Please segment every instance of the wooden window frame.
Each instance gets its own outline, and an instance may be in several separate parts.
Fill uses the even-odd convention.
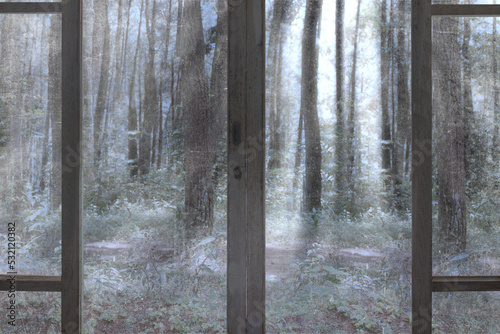
[[[265,236],[264,183],[265,77],[265,0],[228,0],[229,75],[228,80],[228,231],[227,304],[228,333],[265,333]],[[432,141],[432,109],[431,46],[432,16],[442,15],[467,16],[500,16],[500,5],[432,5],[430,0],[412,0],[412,146],[414,150],[412,159],[412,333],[432,333],[432,291],[500,291],[500,276],[432,277],[432,150],[427,149]],[[82,108],[81,68],[82,46],[82,0],[65,0],[61,3],[0,3],[0,14],[31,13],[62,13],[62,250],[62,276],[16,276],[17,291],[61,291],[61,324],[63,333],[82,333],[82,177],[81,158]],[[0,290],[8,290],[5,275],[0,275]]]
[[[82,170],[81,165],[82,103],[82,73],[81,69],[82,59],[82,30],[81,25],[82,19],[82,0],[64,0],[60,2],[16,2],[0,3],[0,14],[61,14],[62,26],[62,57],[61,61],[62,89],[61,93],[62,113],[62,153],[61,198],[62,212],[61,216],[62,232],[62,269],[61,276],[44,276],[16,275],[16,291],[54,291],[61,292],[61,323],[62,333],[69,334],[82,333],[82,271]],[[0,275],[0,291],[8,291],[10,287],[7,281],[7,275]]]
[[[464,16],[487,17],[500,16],[500,5],[433,5],[430,0],[412,0],[411,23],[412,76],[411,80],[412,98],[412,208],[412,333],[419,333],[430,334],[432,330],[432,292],[453,291],[500,291],[500,276],[432,276],[432,120],[432,16]]]

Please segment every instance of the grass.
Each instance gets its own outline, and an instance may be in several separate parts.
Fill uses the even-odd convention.
[[[411,228],[409,214],[392,214],[374,206],[353,219],[347,213],[336,215],[326,203],[315,224],[293,210],[294,196],[288,193],[285,174],[280,186],[270,188],[266,213],[266,243],[290,250],[290,264],[272,280],[267,281],[267,332],[275,333],[409,333],[411,294],[408,255],[411,251]],[[223,194],[225,185],[221,184],[217,195],[213,237],[198,241],[184,253],[178,253],[173,258],[160,261],[141,251],[148,243],[160,241],[182,250],[182,198],[175,189],[163,197],[134,198],[116,197],[102,208],[88,203],[84,215],[84,242],[131,240],[138,246],[129,252],[111,256],[87,255],[85,259],[84,285],[85,299],[84,315],[85,333],[224,333],[226,310],[226,198]],[[434,332],[439,333],[500,333],[494,318],[500,309],[500,299],[497,293],[437,294],[434,300]],[[473,206],[469,223],[467,256],[456,259],[449,257],[436,264],[449,271],[457,270],[461,273],[497,274],[499,258],[498,239],[499,227],[483,221],[482,216],[490,221],[496,219],[485,204]],[[47,272],[56,272],[61,264],[53,259],[61,252],[57,241],[43,237],[47,232],[58,233],[53,223],[47,224],[48,230],[34,224],[41,221],[53,222],[56,218],[42,212],[31,221],[27,219],[40,210],[33,208],[24,215],[26,230],[22,233],[30,247],[23,250],[31,263]],[[59,296],[43,300],[35,294],[27,294],[21,301],[25,332],[50,332],[59,325]],[[342,248],[372,250],[382,256],[367,257],[341,252]],[[46,324],[43,328],[28,319],[40,319],[41,314]],[[166,182],[160,176],[156,175],[155,182]],[[156,192],[162,186],[155,184]]]

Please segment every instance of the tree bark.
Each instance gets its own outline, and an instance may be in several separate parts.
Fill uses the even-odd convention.
[[[492,41],[492,45],[493,49],[492,56],[493,77],[494,99],[494,111],[493,109],[494,117],[493,142],[492,149],[492,159],[496,168],[500,168],[500,149],[499,147],[500,143],[499,138],[500,134],[499,130],[500,126],[500,89],[498,77],[497,45],[497,40],[496,17],[493,18]]]
[[[397,77],[397,99],[396,124],[396,131],[394,134],[394,143],[392,165],[392,170],[394,186],[395,206],[397,210],[405,209],[403,195],[404,164],[405,158],[405,146],[407,143],[407,136],[409,132],[410,105],[409,92],[409,83],[408,78],[409,67],[407,53],[406,35],[405,30],[405,0],[399,0],[398,4],[397,49],[396,55]]]
[[[60,17],[53,15],[51,19],[49,45],[49,75],[47,111],[50,115],[52,151],[52,161],[50,189],[51,196],[50,201],[52,210],[57,210],[61,204],[61,143],[62,118],[61,101],[61,28],[62,23]]]
[[[139,171],[140,175],[148,175],[151,167],[152,153],[152,139],[154,124],[158,111],[158,106],[157,89],[154,63],[155,59],[155,40],[156,16],[156,0],[153,0],[151,14],[149,10],[149,0],[146,0],[146,14],[145,14],[148,45],[148,59],[144,79],[144,110],[143,121],[141,127],[139,154]]]
[[[218,171],[223,168],[217,160],[217,152],[224,136],[224,132],[227,122],[227,90],[228,74],[227,70],[228,66],[227,59],[228,46],[227,23],[227,0],[218,0],[217,5],[217,16],[216,39],[210,82],[210,122],[209,127],[210,135],[212,165],[215,166],[212,179],[215,185],[217,183],[219,174]]]
[[[284,34],[282,25],[288,14],[290,6],[290,2],[281,0],[276,0],[273,5],[273,14],[271,22],[268,51],[269,56],[270,82],[270,90],[269,123],[269,156],[268,169],[281,168],[282,139],[281,98],[281,76],[282,68],[281,61],[283,52],[284,40]]]
[[[389,110],[389,93],[390,79],[389,54],[388,35],[389,25],[387,21],[387,0],[382,0],[381,7],[380,43],[380,55],[381,61],[380,65],[381,79],[381,105],[382,117],[381,121],[382,125],[381,133],[382,147],[382,168],[384,172],[384,186],[386,191],[390,190],[391,181],[390,177],[391,163],[391,132]]]
[[[185,203],[185,218],[186,238],[190,240],[211,233],[213,224],[213,204],[212,159],[209,128],[210,120],[210,108],[208,78],[205,72],[205,53],[206,49],[203,32],[200,0],[194,0],[185,2],[183,10],[183,22],[191,22],[183,26],[182,43],[183,64],[181,77],[184,135]]]
[[[100,75],[94,118],[94,125],[93,140],[94,150],[93,163],[96,187],[98,187],[98,194],[100,194],[101,182],[101,174],[102,176],[101,165],[103,144],[104,128],[104,118],[108,103],[109,96],[108,92],[109,84],[110,56],[110,31],[108,9],[109,0],[104,0],[103,3],[102,14],[104,17],[104,26],[101,63]]]
[[[463,101],[464,123],[464,134],[465,156],[465,161],[466,179],[470,181],[470,173],[469,168],[472,155],[472,132],[474,121],[474,115],[472,93],[472,69],[470,55],[470,45],[471,31],[470,18],[466,17],[464,20],[464,31],[462,49],[463,79]]]
[[[352,59],[352,66],[349,85],[350,92],[349,101],[349,112],[347,125],[348,131],[348,155],[347,176],[347,180],[349,192],[349,199],[348,210],[352,215],[355,211],[356,203],[356,182],[355,159],[357,155],[357,143],[358,141],[356,133],[356,78],[357,60],[358,44],[359,28],[360,12],[361,0],[358,0],[358,6],[356,16],[356,20],[354,38],[354,43]]]
[[[128,121],[128,157],[130,172],[130,176],[134,177],[138,175],[138,138],[137,134],[138,126],[138,120],[135,93],[135,80],[137,68],[137,64],[141,31],[143,11],[144,7],[144,0],[142,0],[141,4],[139,24],[136,47],[133,61],[133,65],[129,87],[129,98]]]
[[[306,3],[306,12],[304,22],[302,45],[302,68],[301,91],[301,107],[304,117],[305,143],[305,153],[306,151],[305,164],[306,168],[303,189],[304,196],[303,211],[306,213],[312,213],[317,210],[321,210],[321,197],[322,179],[321,174],[322,156],[320,130],[317,106],[318,91],[317,87],[318,71],[318,47],[316,42],[322,7],[322,0],[308,0]]]
[[[338,214],[345,210],[347,205],[346,200],[347,187],[346,172],[347,154],[345,146],[346,138],[344,107],[344,23],[345,4],[344,0],[336,0],[336,19],[335,23],[336,35],[336,115],[335,138],[335,181],[336,193],[334,210]]]
[[[438,209],[438,243],[440,248],[451,253],[466,251],[466,228],[465,165],[464,120],[461,99],[461,82],[460,53],[458,39],[458,19],[454,17],[440,17],[434,19],[433,39],[435,42],[433,50],[436,97],[433,108],[436,114],[437,144],[437,173],[439,190]]]

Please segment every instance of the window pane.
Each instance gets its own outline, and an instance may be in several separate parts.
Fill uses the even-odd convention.
[[[481,333],[494,334],[500,332],[500,324],[497,319],[500,319],[500,292],[457,292],[447,293],[441,292],[439,293],[433,293],[433,324],[434,332],[439,333],[455,333],[459,334],[472,333]]]
[[[225,331],[226,305],[226,147],[225,138],[226,124],[225,94],[227,87],[224,77],[227,53],[223,23],[216,29],[217,20],[225,22],[226,10],[216,10],[217,1],[184,1],[184,9],[179,12],[179,1],[145,1],[122,1],[102,1],[86,2],[84,13],[84,129],[83,153],[84,193],[83,232],[85,291],[84,325],[98,333],[143,332],[221,333]],[[181,44],[180,34],[186,37]],[[177,16],[184,11],[184,18]]]
[[[500,118],[498,116],[500,103],[498,66],[499,54],[497,39],[500,26],[493,18],[433,18],[434,64],[433,73],[434,97],[433,108],[435,116],[434,147],[435,156],[434,195],[434,233],[433,262],[435,275],[498,275],[500,271],[499,243],[500,239],[500,231],[498,207],[500,203],[499,154],[498,147]]]
[[[2,244],[12,248],[8,256],[6,251],[1,266],[1,273],[15,270],[19,274],[46,274],[55,275],[60,274],[61,248],[61,201],[60,197],[61,177],[60,137],[61,133],[61,95],[60,80],[61,74],[60,15],[0,15],[1,52],[0,83],[0,193],[1,199],[0,212]]]
[[[10,292],[2,291],[0,295],[2,302],[3,320],[0,324],[0,331],[5,334],[16,333],[61,333],[61,300],[60,293],[52,292],[27,292],[23,291],[14,293]]]
[[[336,1],[323,1],[322,15],[307,15],[306,1],[294,6],[289,0],[284,17],[278,1],[269,1],[267,21],[267,130],[268,152],[266,189],[267,193],[266,214],[267,328],[268,333],[350,333],[370,331],[378,333],[409,333],[410,289],[411,266],[410,262],[411,242],[409,165],[406,159],[409,109],[409,7],[392,7],[387,0],[384,15],[375,1],[361,1],[359,26],[356,34],[357,1],[345,5],[344,41],[332,34],[336,31]],[[392,143],[391,134],[398,143],[398,150],[394,155],[399,164],[394,173],[397,187],[393,187],[391,165],[382,167],[382,144],[387,149]],[[391,125],[381,141],[382,119],[389,125],[397,110],[402,117],[396,117],[400,131],[391,133]],[[321,17],[321,33],[308,31],[307,27],[317,26],[317,22],[305,21],[306,17]],[[315,62],[314,51],[317,47],[319,51],[317,83],[310,64]],[[384,39],[384,69],[380,67],[380,38]],[[336,46],[341,43],[339,50],[343,52],[343,65],[336,61]],[[337,75],[343,81],[339,86],[343,91],[337,104]],[[319,131],[321,155],[315,151]],[[320,165],[321,179],[318,183],[315,165]],[[321,210],[317,209],[318,188],[321,195]],[[401,76],[398,95],[397,71],[407,74]],[[382,17],[384,21],[384,35],[378,28]],[[301,106],[303,111],[303,128],[300,124]],[[381,103],[381,88],[387,94]],[[354,59],[355,38],[357,42],[357,55]],[[316,116],[319,120],[319,129],[314,125]],[[399,50],[396,43],[401,30]],[[400,52],[401,56],[396,63],[396,55]],[[385,79],[381,80],[381,70]]]

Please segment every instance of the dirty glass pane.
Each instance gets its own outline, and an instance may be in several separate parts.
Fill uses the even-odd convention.
[[[500,292],[454,292],[450,293],[440,292],[438,293],[433,293],[433,332],[438,333],[455,333],[459,334],[474,333],[494,334],[500,332],[500,324],[498,320],[500,317]]]
[[[224,333],[226,326],[226,145],[225,136],[226,126],[225,78],[227,50],[224,43],[227,38],[224,28],[226,10],[217,8],[217,1],[184,1],[184,7],[179,10],[180,1],[126,1],[89,1],[84,3],[84,53],[83,181],[84,320],[86,331],[98,333]],[[215,25],[221,21],[220,30]],[[179,34],[187,37],[183,41]]]
[[[433,18],[434,63],[433,74],[433,108],[435,116],[435,124],[433,150],[435,154],[434,192],[433,271],[435,275],[498,275],[500,271],[500,229],[498,208],[500,204],[500,178],[499,131],[500,119],[498,115],[500,103],[498,66],[500,53],[497,42],[500,25],[492,18]]]
[[[61,300],[60,293],[52,292],[29,292],[23,291],[14,293],[10,292],[2,291],[0,297],[3,312],[0,327],[1,333],[9,334],[18,333],[44,333],[53,334],[61,332]]]
[[[60,274],[61,248],[61,205],[60,192],[61,176],[60,161],[61,111],[60,80],[61,74],[60,15],[0,15],[0,185],[0,238],[5,250],[2,254],[1,273],[16,272],[20,275],[46,274],[55,275]]]
[[[390,123],[399,98],[401,119],[409,116],[409,7],[401,8],[401,19],[397,19],[398,6],[385,7],[385,27],[401,28],[401,58],[395,63],[397,29],[393,29],[382,38],[393,47],[385,49],[383,74],[385,79],[381,81],[380,29],[380,6],[375,2],[361,1],[358,29],[356,33],[357,1],[346,4],[344,18],[343,66],[336,67],[336,48],[339,38],[334,35],[336,11],[335,1],[323,1],[320,34],[308,31],[305,38],[303,28],[318,25],[306,20],[306,2],[285,1],[285,15],[281,16],[282,8],[276,7],[279,1],[268,1],[267,34],[266,106],[267,118],[266,225],[267,333],[352,333],[372,331],[378,333],[409,333],[410,289],[411,266],[410,261],[411,241],[409,165],[406,159],[408,123],[399,125],[397,156],[399,160],[397,188],[392,185],[390,166],[382,168],[381,158],[382,148],[392,145],[391,137],[381,141],[382,107],[389,118],[384,120]],[[319,50],[317,82],[305,87],[307,80],[314,82],[315,74],[303,70],[314,61],[314,49]],[[406,71],[401,80],[400,96],[397,93],[396,72]],[[337,73],[342,80],[340,100],[337,104]],[[321,156],[311,148],[316,144],[319,131]],[[320,165],[320,183],[314,167]],[[321,207],[315,206],[320,189]],[[317,114],[320,129],[315,128],[314,119]],[[387,93],[381,103],[381,88]],[[355,40],[357,40],[357,55],[354,59]],[[337,105],[343,107],[340,117]],[[318,90],[316,99],[314,92],[315,85]],[[302,44],[315,39],[316,43]],[[376,17],[370,17],[369,13],[376,13]],[[309,111],[317,109],[316,115]]]

